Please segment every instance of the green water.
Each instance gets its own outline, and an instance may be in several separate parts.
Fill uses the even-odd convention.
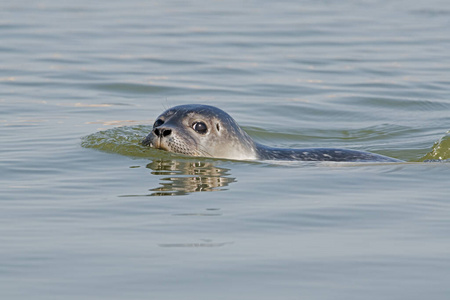
[[[95,133],[82,138],[81,146],[100,150],[112,153],[116,153],[133,157],[139,157],[144,158],[153,157],[161,152],[141,145],[142,140],[146,137],[145,133],[152,131],[152,126],[140,125],[135,126],[123,126]]]
[[[450,132],[447,132],[447,134],[437,141],[433,146],[432,151],[431,151],[425,155],[424,159],[435,160],[448,160],[450,156]]]

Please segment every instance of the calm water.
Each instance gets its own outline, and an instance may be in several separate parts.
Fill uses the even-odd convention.
[[[229,1],[100,1],[2,1],[0,5],[0,299],[445,299],[450,296],[450,162],[422,163],[424,159],[450,159],[450,5],[448,1]],[[228,111],[258,142],[279,147],[338,147],[371,151],[408,161],[400,164],[333,164],[246,162],[183,157],[139,146],[139,141],[148,133],[155,118],[167,107],[190,103],[212,104]]]

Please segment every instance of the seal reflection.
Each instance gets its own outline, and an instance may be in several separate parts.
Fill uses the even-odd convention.
[[[231,183],[236,181],[234,177],[229,177],[229,173],[230,169],[214,166],[211,162],[174,160],[170,159],[160,159],[151,161],[146,167],[152,170],[152,175],[165,176],[160,178],[161,182],[159,187],[150,189],[151,193],[150,196],[161,196],[184,195],[195,192],[216,191],[224,190]]]

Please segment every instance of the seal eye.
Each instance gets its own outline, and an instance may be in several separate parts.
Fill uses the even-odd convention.
[[[207,132],[207,127],[205,123],[203,122],[196,122],[194,123],[193,123],[192,127],[197,133],[204,134]]]
[[[154,128],[157,127],[161,126],[164,122],[163,120],[159,119],[157,120],[156,120],[153,126]]]

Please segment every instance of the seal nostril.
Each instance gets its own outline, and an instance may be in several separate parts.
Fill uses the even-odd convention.
[[[167,130],[163,130],[162,135],[163,136],[165,137],[171,134],[171,129],[165,129]]]
[[[165,137],[170,135],[172,131],[171,129],[159,128],[155,128],[153,131],[156,136],[161,137]]]

